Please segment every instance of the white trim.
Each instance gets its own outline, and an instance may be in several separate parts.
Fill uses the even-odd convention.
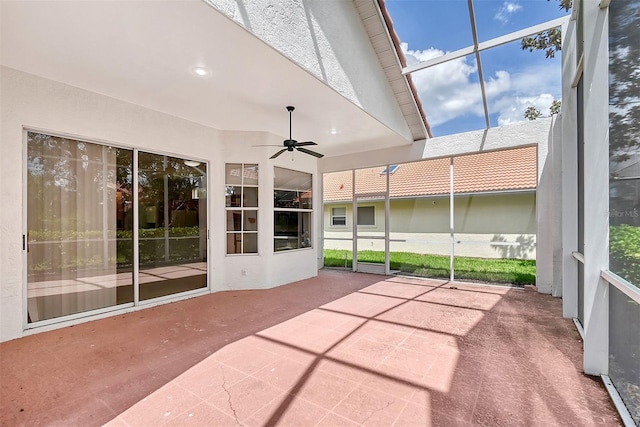
[[[583,74],[584,68],[584,53],[583,53],[580,58],[578,62],[578,64],[571,83],[571,88],[577,88],[578,85]]]
[[[71,315],[45,320],[29,324],[29,328],[25,329],[23,335],[26,336],[57,329],[84,323],[89,321],[112,317],[118,315],[138,311],[156,306],[163,305],[170,302],[174,302],[210,294],[208,288],[202,288],[197,290],[178,294],[174,294],[173,298],[160,300],[160,298],[156,298],[148,301],[148,303],[135,306],[131,303],[123,304],[106,308],[78,313]]]
[[[478,43],[477,48],[478,52],[485,50],[527,37],[549,29],[560,27],[568,21],[570,17],[566,16],[539,24],[514,32],[483,42]],[[475,46],[469,46],[427,61],[420,62],[409,67],[405,67],[402,71],[402,75],[410,74],[423,69],[448,61],[466,56],[476,52]]]
[[[352,169],[352,179],[351,183],[352,191],[352,196],[351,200],[352,204],[352,224],[356,224],[352,229],[352,271],[355,272],[357,271],[358,262],[357,255],[358,251],[357,244],[358,239],[356,238],[357,234],[357,211],[356,186],[356,169]]]
[[[585,264],[585,260],[584,255],[577,251],[573,251],[572,254],[573,258],[583,264]]]
[[[572,11],[570,16],[570,20],[575,21],[577,20],[579,13],[581,2],[582,1],[573,1],[573,6]]]
[[[449,223],[450,227],[450,280],[453,281],[455,280],[455,271],[454,273],[455,265],[454,259],[455,257],[455,231],[454,227],[455,209],[455,204],[454,181],[455,177],[454,170],[454,157],[450,157],[450,190],[449,195],[450,213],[450,219]]]
[[[190,295],[198,295],[202,293],[209,293],[208,287],[203,287],[199,288],[181,292],[178,294],[172,294],[160,296],[158,297],[141,300],[139,304],[140,307],[145,307],[151,304],[159,303],[167,301],[168,302],[174,302],[174,295],[179,295],[187,297]]]
[[[335,206],[333,207],[329,207],[330,211],[329,213],[330,219],[330,227],[341,228],[346,228],[347,226],[347,207],[345,206]],[[334,224],[334,218],[344,218],[344,224]],[[337,209],[344,209],[344,215],[334,215],[334,210]]]
[[[289,253],[299,251],[313,250],[314,249],[313,244],[312,246],[304,248],[287,249],[285,250],[275,251],[272,253],[276,254]]]
[[[356,193],[354,194],[354,198],[363,198],[380,197],[382,201],[386,195],[386,192],[378,192],[376,193]]]
[[[640,289],[628,281],[614,273],[608,270],[602,270],[600,276],[610,284],[612,285],[639,304],[640,304]]]
[[[28,230],[28,214],[27,210],[28,200],[28,182],[27,184],[28,176],[27,166],[28,158],[28,130],[23,127],[22,132],[23,143],[22,148],[22,223],[22,237],[24,241],[22,249],[22,292],[21,294],[23,310],[22,321],[22,327],[23,331],[27,329],[29,325],[28,318],[28,250],[29,245]]]
[[[489,40],[478,44],[478,50],[480,51],[506,44],[538,33],[544,31],[555,28],[560,27],[569,21],[569,17],[566,16],[558,18],[536,25]]]
[[[439,64],[445,62],[457,59],[474,53],[474,46],[470,46],[451,52],[449,52],[441,56],[406,67],[402,69],[402,74],[405,75],[413,73]]]
[[[134,306],[138,306],[140,302],[139,277],[140,269],[139,262],[140,264],[139,227],[139,199],[138,195],[139,183],[139,171],[138,167],[139,159],[139,153],[137,149],[133,149],[132,158],[132,189],[135,193],[135,196],[132,195],[133,207],[133,214],[132,235],[133,239],[132,246],[133,266],[132,270],[133,276],[132,284],[134,293],[133,298],[133,302]]]
[[[583,342],[584,340],[584,335],[585,337],[584,330],[584,329],[578,318],[572,318],[573,321],[575,326],[579,333],[582,339]]]
[[[468,9],[470,18],[472,35],[474,43],[474,49],[476,61],[476,67],[478,74],[484,110],[486,129],[491,128],[488,105],[485,86],[485,80],[483,72],[482,60],[480,54],[475,13],[473,5],[473,0],[468,0]]]
[[[599,5],[600,9],[604,9],[608,8],[611,2],[611,0],[601,0],[601,1]]]
[[[537,188],[529,188],[527,189],[501,190],[491,191],[467,192],[459,192],[455,193],[455,197],[484,196],[492,196],[523,195],[535,195],[537,191]],[[427,195],[408,196],[390,197],[390,201],[405,200],[440,199],[449,198],[449,192],[439,194]],[[332,205],[350,203],[352,200],[339,200],[325,201],[324,205]],[[379,202],[383,201],[383,197],[379,199],[366,199],[370,202]]]
[[[619,414],[625,427],[637,427],[632,417],[618,392],[613,383],[608,375],[601,375],[604,384],[613,402],[615,407]]]
[[[384,217],[385,225],[384,235],[385,241],[385,275],[390,275],[391,271],[390,264],[390,210],[390,175],[394,172],[390,172],[390,168],[394,165],[387,165],[386,182],[385,209],[385,219]],[[401,165],[395,165],[397,167],[394,171],[398,169]]]
[[[413,105],[420,120],[419,120],[422,131],[427,140],[430,136],[427,127],[426,119],[422,116],[417,97],[413,93],[407,77],[403,73],[405,90],[411,95],[410,98]],[[373,4],[376,9],[377,15],[385,30],[387,41],[391,47],[395,47],[395,44],[391,36],[389,27],[387,25],[378,1],[374,1]],[[397,49],[394,48],[390,49],[393,53],[398,69],[402,70],[402,64]]]

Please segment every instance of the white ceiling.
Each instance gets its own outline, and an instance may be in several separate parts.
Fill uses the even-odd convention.
[[[1,1],[1,60],[3,65],[129,102],[223,130],[267,131],[288,138],[288,115],[285,105],[296,105],[293,120],[293,139],[314,140],[320,145],[317,150],[329,156],[406,144],[410,143],[395,133],[307,72],[208,5],[198,0],[173,1]],[[212,72],[204,77],[196,76],[191,69],[202,65]],[[337,129],[337,134],[331,135],[331,129]]]

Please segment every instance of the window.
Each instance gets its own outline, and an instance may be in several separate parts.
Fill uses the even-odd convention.
[[[399,167],[399,165],[389,165],[387,169],[386,167],[381,173],[381,175],[387,174],[393,174]]]
[[[312,174],[275,167],[274,174],[274,248],[275,252],[311,247],[311,224],[312,202]]]
[[[227,254],[249,254],[258,252],[258,165],[250,164],[232,163],[234,164],[226,164],[225,193],[227,244]]]
[[[336,207],[331,209],[331,225],[334,226],[346,226],[346,208],[344,207]]]
[[[357,226],[375,226],[375,206],[358,206],[357,211]]]

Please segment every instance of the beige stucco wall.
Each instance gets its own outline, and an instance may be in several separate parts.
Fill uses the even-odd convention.
[[[492,195],[456,196],[455,201],[454,223],[455,227],[455,255],[494,258],[512,258],[535,259],[536,223],[536,197],[534,192]],[[391,200],[390,228],[391,250],[449,255],[451,239],[449,225],[450,210],[448,197],[431,197],[431,198],[396,200]],[[325,249],[352,249],[351,242],[335,240],[330,238],[350,238],[352,234],[353,215],[351,203],[331,203],[324,206],[324,223]],[[376,227],[359,227],[359,236],[384,235],[384,202],[360,202],[361,206],[376,206]],[[347,207],[347,226],[331,226],[331,211],[332,207]],[[358,241],[360,249],[384,250],[384,241],[364,238]]]

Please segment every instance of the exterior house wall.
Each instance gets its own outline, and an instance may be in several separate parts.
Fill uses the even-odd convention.
[[[520,193],[518,194],[459,196],[455,197],[454,225],[455,224],[456,255],[478,257],[536,259],[536,197],[534,193]],[[390,238],[397,241],[391,243],[391,250],[445,255],[449,255],[449,241],[450,237],[449,224],[449,198],[440,196],[415,199],[398,199],[390,201]],[[351,204],[347,203],[326,203],[324,209],[324,234],[325,238],[324,247],[330,249],[352,249],[349,241],[329,240],[333,238],[351,238],[353,220]],[[376,213],[376,227],[359,227],[359,235],[364,235],[384,236],[384,202],[368,203],[361,202],[360,206],[375,205]],[[331,211],[332,207],[347,207],[347,226],[331,226]],[[360,248],[384,251],[384,241],[362,238],[359,242]]]
[[[409,141],[413,141],[411,133],[356,9],[352,1],[256,0],[204,0],[209,4],[306,70],[350,101],[361,108]]]
[[[2,66],[0,73],[2,94],[0,107],[2,111],[1,136],[3,153],[0,159],[0,181],[4,189],[1,196],[3,207],[0,214],[0,342],[23,336],[26,319],[26,276],[22,246],[22,235],[26,233],[25,196],[23,192],[26,187],[24,140],[24,128],[67,135],[85,140],[201,159],[209,162],[208,185],[208,209],[210,236],[209,279],[211,291],[270,287],[317,275],[317,249],[310,249],[273,254],[273,165],[314,173],[314,188],[319,188],[315,162],[307,156],[297,156],[294,163],[289,159],[268,160],[270,150],[259,148],[251,148],[251,144],[280,143],[280,138],[261,132],[225,132],[57,82]],[[224,182],[224,166],[226,162],[258,162],[260,169],[259,247],[260,255],[238,256],[226,256]],[[80,320],[60,323],[46,328],[52,328],[80,322]],[[292,262],[296,264],[296,269],[289,268]],[[317,213],[314,221],[320,221]]]

